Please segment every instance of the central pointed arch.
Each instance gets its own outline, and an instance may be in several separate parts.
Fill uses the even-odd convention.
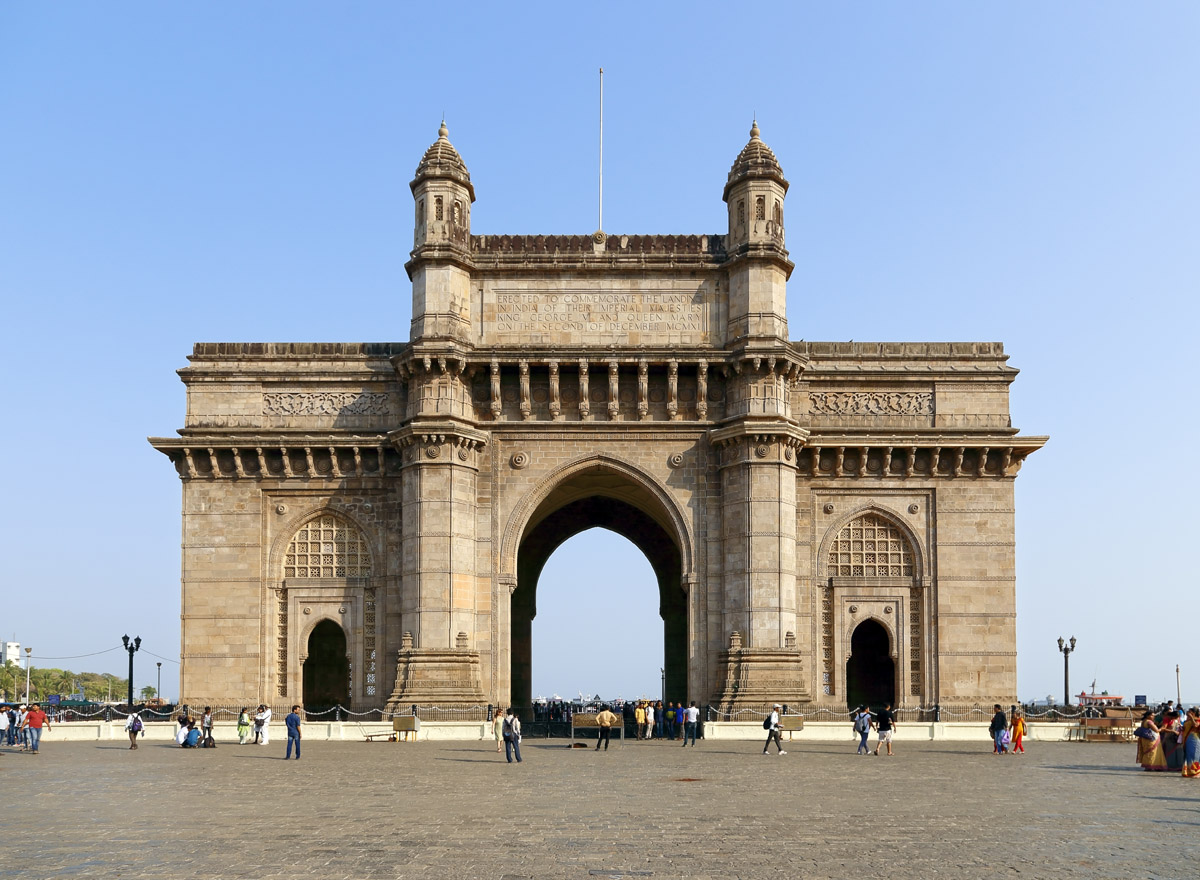
[[[694,567],[694,543],[690,524],[669,490],[650,474],[610,455],[597,453],[582,457],[559,467],[545,476],[515,508],[509,517],[503,536],[500,554],[500,574],[502,578],[514,578],[517,573],[517,552],[528,531],[544,516],[564,503],[554,504],[554,496],[570,493],[581,498],[580,490],[571,493],[569,485],[579,477],[588,476],[602,477],[607,475],[624,481],[641,496],[634,505],[654,518],[676,541],[681,556],[681,573],[685,581],[690,581]],[[603,495],[607,491],[617,494],[618,487],[595,486],[591,494]]]
[[[501,573],[514,586],[510,612],[511,701],[516,705],[528,705],[532,698],[531,623],[536,614],[536,589],[543,567],[556,548],[573,536],[594,527],[606,528],[630,540],[645,555],[655,573],[659,595],[659,611],[664,627],[664,659],[667,699],[685,699],[688,689],[688,597],[685,590],[692,568],[692,538],[686,519],[666,488],[645,472],[617,459],[597,453],[566,464],[544,477],[511,514],[502,544]]]

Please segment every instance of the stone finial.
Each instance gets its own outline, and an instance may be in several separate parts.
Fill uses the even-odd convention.
[[[755,117],[752,123],[752,127],[750,131],[750,138],[755,139],[760,138],[760,131]],[[444,121],[443,123],[443,129],[444,127]]]
[[[464,651],[468,649],[468,637],[466,632],[460,631],[456,637],[456,649]]]
[[[413,634],[409,631],[403,631],[401,639],[401,651],[413,650]]]
[[[740,631],[735,630],[730,633],[729,645],[731,650],[740,650],[742,647],[742,637]]]
[[[438,130],[438,134],[439,140],[448,140],[448,130],[444,118],[443,118],[440,125]]]

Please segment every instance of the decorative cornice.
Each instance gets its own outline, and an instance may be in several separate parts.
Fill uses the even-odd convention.
[[[882,479],[897,478],[1014,477],[1027,456],[1044,444],[1046,438],[999,438],[994,445],[980,446],[978,437],[957,443],[949,442],[945,445],[920,445],[900,442],[880,444],[842,440],[832,442],[826,436],[810,436],[806,453],[798,458],[801,473],[815,479],[844,478]],[[1018,445],[1013,440],[1025,441]]]
[[[396,449],[404,449],[418,443],[429,445],[448,443],[475,451],[480,449],[487,444],[490,435],[474,428],[462,421],[445,419],[431,420],[421,419],[413,422],[388,434],[388,440]]]
[[[774,419],[756,419],[744,418],[734,423],[717,428],[709,432],[709,439],[714,447],[719,448],[730,445],[744,439],[748,439],[754,444],[780,442],[786,447],[794,450],[803,447],[808,440],[809,432],[790,421]]]
[[[151,445],[170,459],[181,479],[253,479],[310,479],[333,480],[387,476],[396,472],[400,459],[382,437],[281,437],[189,436],[175,438],[148,438]]]

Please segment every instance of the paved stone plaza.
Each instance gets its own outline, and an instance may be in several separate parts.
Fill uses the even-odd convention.
[[[855,757],[853,744],[795,742],[784,757],[763,758],[756,742],[703,743],[685,750],[671,743],[614,743],[609,753],[568,749],[562,740],[526,740],[523,764],[508,766],[489,743],[309,743],[302,761],[284,763],[282,740],[265,747],[224,745],[214,751],[188,751],[149,741],[134,753],[119,743],[62,743],[50,734],[37,758],[7,750],[0,753],[0,775],[10,807],[2,820],[6,875],[25,877],[285,878],[579,878],[616,876],[693,878],[1164,877],[1183,876],[1200,853],[1200,783],[1135,768],[1132,745],[1036,744],[1027,756],[999,759],[971,743],[899,744],[896,757]]]

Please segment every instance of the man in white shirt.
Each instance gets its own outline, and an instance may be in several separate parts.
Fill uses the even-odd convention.
[[[782,748],[779,718],[779,711],[782,707],[781,704],[775,703],[767,719],[767,724],[768,736],[762,752],[764,756],[768,754],[768,750],[770,743],[774,740],[777,747],[777,755],[783,755],[788,754]]]
[[[684,731],[683,746],[686,747],[688,743],[688,738],[690,737],[692,747],[695,747],[696,734],[698,723],[699,711],[694,700],[690,705],[684,712]]]

